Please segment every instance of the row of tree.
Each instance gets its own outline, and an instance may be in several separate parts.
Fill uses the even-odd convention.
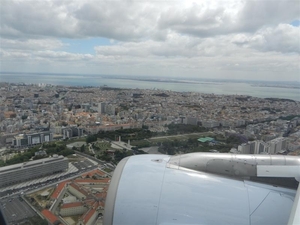
[[[207,128],[195,125],[185,124],[170,124],[166,127],[168,127],[168,130],[166,134],[169,135],[183,134],[190,133],[194,133],[205,132],[209,130]]]
[[[172,141],[166,141],[159,143],[158,142],[159,147],[158,151],[164,154],[173,155],[177,153],[203,152],[207,152],[212,149],[217,150],[221,152],[228,152],[232,147],[236,147],[239,145],[248,141],[248,139],[241,135],[231,135],[225,139],[225,142],[216,142],[212,145],[208,142],[204,143],[200,143],[195,137],[194,139],[190,138],[187,140],[180,140],[176,139]]]
[[[204,132],[209,131],[205,128],[200,126],[187,124],[171,124],[167,126],[169,131],[160,133],[150,131],[147,126],[143,126],[142,128],[130,129],[121,129],[114,131],[101,131],[94,135],[90,135],[86,138],[86,142],[89,143],[93,142],[97,140],[97,138],[104,139],[117,140],[120,135],[123,141],[134,140],[138,140],[149,139],[149,138],[157,136],[172,135],[188,133]]]

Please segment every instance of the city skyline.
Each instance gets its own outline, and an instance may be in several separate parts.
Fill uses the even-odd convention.
[[[146,1],[83,1],[4,1],[1,8],[1,44],[0,48],[1,72],[88,74],[96,74],[138,76],[142,78],[163,77],[230,79],[259,80],[299,81],[299,34],[300,30],[299,21],[300,10],[298,1],[203,1],[199,2],[187,1],[150,2]]]

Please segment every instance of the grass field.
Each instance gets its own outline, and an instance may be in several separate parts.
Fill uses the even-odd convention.
[[[105,141],[101,142],[97,141],[95,144],[95,148],[96,147],[95,149],[95,150],[102,151],[109,149],[111,149],[111,144],[107,142],[103,142]],[[96,149],[96,148],[100,148],[98,149]]]
[[[147,140],[132,140],[130,144],[133,146],[142,147],[140,148],[145,147],[149,147],[153,145],[153,143],[151,141]]]
[[[213,134],[209,132],[204,132],[206,133],[193,133],[189,134],[173,135],[167,136],[153,137],[148,139],[142,140],[133,140],[131,141],[131,145],[139,147],[148,147],[157,145],[159,143],[166,142],[170,142],[176,140],[180,141],[184,140],[188,140],[189,138],[196,139],[201,138],[199,137],[204,137],[208,136],[212,137],[214,136]]]

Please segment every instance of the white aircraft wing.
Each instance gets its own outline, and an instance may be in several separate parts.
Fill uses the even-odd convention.
[[[296,171],[300,163],[297,157],[292,158],[285,156],[274,157],[241,155],[205,153],[197,153],[178,156],[152,155],[142,155],[125,158],[118,164],[111,181],[106,201],[103,225],[197,225],[217,225],[221,224],[242,225],[283,225],[287,224],[294,225],[299,224],[299,190],[297,199],[295,200],[296,190],[258,183],[247,180],[246,176],[260,176],[261,170],[260,166],[276,166],[281,165],[283,169],[288,166],[296,166]]]

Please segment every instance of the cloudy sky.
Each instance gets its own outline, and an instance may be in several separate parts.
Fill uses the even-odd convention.
[[[251,0],[239,1],[205,0],[191,1],[186,0],[172,1],[148,1],[140,0],[128,1],[124,0],[108,1],[82,0],[1,0],[0,25],[1,44],[0,49],[0,71],[21,72],[37,72],[56,73],[109,74],[130,75],[148,77],[152,76],[169,77],[196,77],[277,80],[300,81],[300,25],[300,1],[262,0],[257,1]]]

